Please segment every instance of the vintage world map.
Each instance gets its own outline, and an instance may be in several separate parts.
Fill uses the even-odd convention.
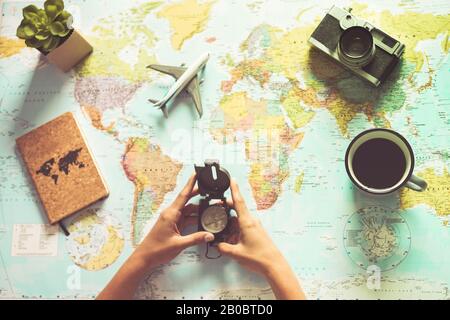
[[[67,74],[62,73],[35,50],[27,47],[15,35],[25,2],[5,0],[1,2],[0,39],[0,298],[94,298],[130,254],[155,221],[163,208],[170,203],[194,169],[193,165],[209,158],[217,158],[238,182],[252,211],[261,221],[293,267],[310,299],[449,299],[450,273],[448,244],[450,240],[450,58],[450,3],[444,0],[350,1],[263,1],[181,0],[161,2],[145,1],[65,1],[67,10],[73,14],[76,27],[94,47],[93,54]],[[58,252],[53,256],[12,256],[14,225],[46,223],[36,196],[16,151],[15,141],[17,137],[67,111],[75,112],[110,190],[110,197],[66,221],[72,234],[66,238],[61,231],[57,236]],[[306,40],[332,5],[353,9],[354,14],[369,21],[405,44],[406,51],[399,66],[380,88],[372,88],[310,47]],[[261,278],[242,269],[230,259],[207,260],[204,256],[205,247],[193,247],[185,251],[171,263],[155,269],[142,284],[137,297],[155,299],[273,298],[268,284]],[[405,136],[414,148],[417,175],[427,180],[429,187],[423,194],[405,189],[385,197],[371,197],[356,191],[346,174],[343,161],[347,144],[361,131],[373,127],[392,128]],[[145,68],[152,63],[178,65],[191,63],[204,52],[211,53],[200,86],[205,114],[199,119],[188,95],[181,95],[171,106],[168,120],[146,100],[162,97],[174,80]]]

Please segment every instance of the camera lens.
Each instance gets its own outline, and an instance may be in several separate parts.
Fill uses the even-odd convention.
[[[339,50],[343,59],[349,64],[353,66],[362,66],[367,64],[370,60],[372,56],[374,51],[374,47],[373,38],[371,32],[364,28],[359,26],[353,26],[345,30],[341,35],[339,42]]]
[[[373,41],[372,35],[369,31],[362,27],[354,26],[347,29],[343,32],[341,36],[340,41],[341,50],[348,56],[353,58],[357,58],[362,57],[366,54],[372,49]]]

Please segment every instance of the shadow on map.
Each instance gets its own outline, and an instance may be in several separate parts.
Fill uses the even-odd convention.
[[[353,203],[358,203],[359,207],[355,211],[368,206],[376,206],[385,207],[394,210],[399,210],[399,198],[398,191],[385,195],[374,195],[363,191],[353,185],[352,190]]]
[[[307,68],[310,72],[306,76],[307,83],[314,87],[327,91],[328,95],[328,100],[341,100],[350,107],[358,109],[359,107],[363,108],[364,105],[369,105],[372,110],[372,114],[376,114],[386,108],[390,109],[398,107],[399,108],[403,105],[404,99],[399,99],[399,95],[396,95],[396,99],[386,99],[386,96],[390,96],[400,89],[402,74],[405,70],[402,60],[384,82],[378,87],[374,87],[369,83],[350,72],[326,55],[315,48],[311,47],[308,54],[308,64]],[[396,104],[387,106],[386,103]]]
[[[173,98],[168,102],[167,107],[169,118],[174,118],[182,114],[186,119],[189,114],[189,122],[185,122],[188,123],[198,120],[198,115],[193,101],[189,94],[185,92],[181,92],[178,96]],[[162,129],[167,129],[168,120],[164,117],[162,112],[160,112],[160,116],[156,123],[157,129],[164,130]],[[182,110],[184,109],[190,109],[188,110]]]
[[[57,67],[45,62],[46,58],[41,55],[40,58],[40,62],[33,72],[33,76],[29,80],[29,81],[22,84],[23,99],[22,104],[17,107],[20,108],[17,118],[24,119],[35,125],[48,119],[41,119],[47,115],[53,115],[58,116],[61,112],[57,105],[53,104],[53,100],[59,97],[62,88],[67,82],[72,81],[71,73],[65,73],[56,68]],[[21,136],[20,128],[18,128],[17,134]]]

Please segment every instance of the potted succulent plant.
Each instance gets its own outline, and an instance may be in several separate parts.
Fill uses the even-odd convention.
[[[17,30],[16,34],[19,38],[24,39],[27,46],[38,49],[52,63],[65,72],[69,70],[85,57],[92,52],[92,47],[72,26],[73,18],[71,14],[64,10],[64,4],[62,0],[47,0],[44,4],[44,9],[40,9],[33,4],[23,8],[23,19]]]

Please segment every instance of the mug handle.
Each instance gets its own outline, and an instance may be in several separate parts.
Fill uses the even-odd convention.
[[[425,190],[427,187],[427,182],[424,180],[418,177],[413,174],[407,182],[405,186],[410,189],[421,192]]]

